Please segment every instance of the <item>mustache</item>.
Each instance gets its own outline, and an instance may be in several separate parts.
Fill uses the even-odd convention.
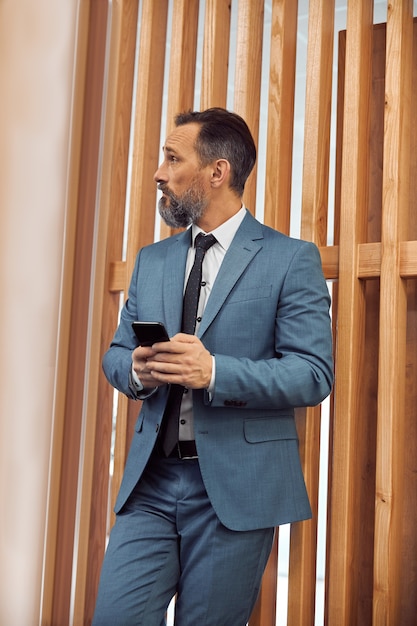
[[[157,189],[163,193],[167,195],[172,195],[167,185],[163,183],[160,183],[157,185]]]

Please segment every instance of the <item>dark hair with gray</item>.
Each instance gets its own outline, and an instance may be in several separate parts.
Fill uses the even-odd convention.
[[[175,119],[176,127],[190,123],[196,123],[200,125],[195,147],[202,166],[206,165],[217,159],[224,158],[231,164],[231,178],[230,187],[241,196],[247,179],[256,161],[256,149],[254,141],[246,122],[238,115],[225,109],[217,107],[201,111],[190,111],[178,114]]]

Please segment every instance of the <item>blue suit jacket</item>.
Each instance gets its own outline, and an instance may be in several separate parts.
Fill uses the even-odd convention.
[[[216,359],[215,390],[211,400],[205,390],[193,390],[195,437],[203,480],[210,500],[221,522],[232,530],[245,530],[273,526],[310,517],[311,513],[299,459],[297,434],[294,419],[294,407],[318,404],[329,394],[333,380],[332,347],[329,313],[329,293],[322,273],[320,255],[315,245],[288,237],[261,224],[248,211],[226,254],[211,292],[198,333],[199,338]],[[185,266],[190,240],[190,230],[143,248],[138,254],[127,299],[115,337],[103,360],[103,367],[109,382],[131,398],[128,382],[132,351],[137,345],[130,323],[135,320],[163,321],[170,336],[180,331]],[[166,385],[144,401],[137,422],[115,510],[120,511],[141,475],[153,448],[160,427],[168,392]]]

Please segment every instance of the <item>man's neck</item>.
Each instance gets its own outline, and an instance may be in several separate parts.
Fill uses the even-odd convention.
[[[229,198],[226,202],[212,202],[209,204],[202,217],[198,220],[197,225],[206,233],[211,232],[236,214],[242,208],[242,198],[233,195],[233,198]]]

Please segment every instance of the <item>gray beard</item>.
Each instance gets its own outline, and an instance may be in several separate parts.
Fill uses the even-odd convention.
[[[161,197],[158,202],[158,209],[161,217],[168,226],[175,228],[184,228],[198,221],[203,215],[207,205],[207,201],[199,190],[192,188],[179,197],[165,190],[166,196]]]

